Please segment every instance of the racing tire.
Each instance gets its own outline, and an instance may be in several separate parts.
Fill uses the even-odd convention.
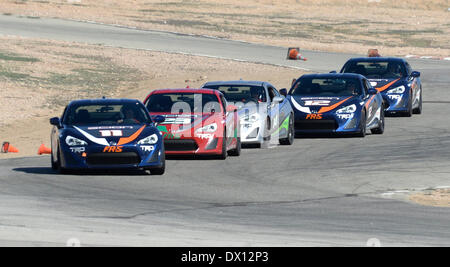
[[[374,134],[382,134],[384,133],[385,125],[385,118],[384,109],[384,105],[382,105],[381,110],[380,121],[378,127],[374,129],[371,129],[371,133]]]
[[[226,129],[224,129],[224,133],[222,139],[222,153],[220,154],[218,158],[221,160],[225,160],[226,159],[228,154],[227,149],[227,144]]]
[[[413,110],[413,114],[417,114],[418,115],[422,114],[423,101],[422,98],[422,88],[420,94],[419,106],[420,107],[418,107],[414,109]]]
[[[412,96],[411,93],[409,98],[407,111],[402,114],[405,117],[412,117],[413,112],[412,103]]]
[[[59,174],[68,174],[69,172],[69,170],[65,168],[62,167],[61,164],[60,150],[58,147],[57,154],[57,161],[55,165],[56,169]]]
[[[54,162],[53,152],[51,155],[51,166],[52,170],[56,170],[54,171],[58,170],[58,166],[56,162]]]
[[[269,147],[271,139],[270,131],[271,127],[271,122],[269,116],[266,121],[266,122],[263,133],[263,140],[259,145],[258,147],[262,149],[266,149]]]
[[[360,123],[360,132],[355,135],[358,137],[364,138],[366,134],[367,128],[366,122],[367,120],[365,109],[362,113]]]
[[[228,153],[229,156],[240,156],[241,152],[242,145],[240,131],[240,123],[237,123],[235,131],[236,129],[237,131],[237,135],[236,137],[237,141],[236,148],[232,150],[231,149]]]
[[[162,160],[161,158],[162,166],[158,168],[153,168],[149,169],[150,174],[153,175],[163,175],[165,172],[165,165],[166,167],[165,158],[165,154],[163,151],[162,156]]]
[[[229,156],[240,156],[241,152],[242,143],[241,142],[241,138],[239,137],[237,137],[237,141],[236,148],[232,150],[231,149],[228,153]]]
[[[289,123],[288,136],[287,138],[281,139],[279,141],[280,145],[292,145],[294,142],[295,137],[294,120],[294,116],[295,115],[291,114],[289,119]]]

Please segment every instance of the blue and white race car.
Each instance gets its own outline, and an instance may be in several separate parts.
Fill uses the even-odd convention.
[[[420,78],[420,72],[413,71],[410,65],[405,59],[398,58],[368,57],[366,58],[353,58],[346,62],[340,73],[355,73],[363,75],[370,81],[371,85],[377,89],[381,94],[384,100],[384,104],[386,115],[395,114],[403,115],[409,117],[413,114],[422,114],[422,86]]]
[[[149,170],[151,174],[162,175],[165,171],[165,157],[163,139],[159,130],[155,127],[155,123],[163,122],[164,118],[160,116],[152,120],[145,106],[139,100],[123,99],[99,99],[95,100],[82,100],[72,101],[65,109],[61,118],[56,117],[49,120],[53,127],[51,135],[51,144],[52,148],[51,161],[52,168],[62,173],[72,170],[89,169],[138,169]]]
[[[370,85],[369,81],[364,77],[358,74],[333,74],[310,74],[304,75],[294,82],[290,91],[288,97],[295,112],[295,132],[297,135],[314,133],[332,133],[353,134],[357,136],[364,137],[368,129],[374,134],[383,134],[385,123],[383,101],[380,93]]]

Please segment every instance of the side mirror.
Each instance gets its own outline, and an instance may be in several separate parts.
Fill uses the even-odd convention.
[[[416,78],[420,77],[421,73],[417,71],[412,71],[411,76],[412,77]]]
[[[332,73],[334,74],[338,72],[335,70],[329,72]]]
[[[368,91],[369,95],[376,95],[378,92],[379,91],[373,88],[370,88]]]
[[[226,112],[232,112],[237,111],[238,108],[236,106],[232,105],[228,105],[226,109]]]
[[[287,93],[287,89],[285,88],[279,90],[280,94],[286,97],[288,92]]]
[[[152,120],[156,123],[158,124],[163,122],[165,121],[165,117],[160,115],[158,115],[153,117],[152,116]]]
[[[57,117],[52,118],[50,120],[50,124],[55,126],[59,128],[61,127],[61,122],[59,118]]]
[[[275,103],[280,103],[284,101],[284,99],[280,97],[277,96],[273,98],[272,102]]]

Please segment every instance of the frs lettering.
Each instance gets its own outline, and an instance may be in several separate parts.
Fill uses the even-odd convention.
[[[123,152],[123,146],[106,146],[103,151],[105,153],[118,153]]]
[[[323,114],[308,114],[306,117],[307,120],[321,120],[323,118],[322,115]]]

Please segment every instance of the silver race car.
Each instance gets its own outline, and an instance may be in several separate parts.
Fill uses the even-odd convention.
[[[207,82],[202,88],[216,89],[223,93],[227,102],[237,106],[241,125],[240,134],[242,144],[251,145],[255,145],[259,147],[266,147],[271,143],[279,142],[282,145],[292,145],[295,136],[294,123],[294,113],[289,101],[286,98],[287,90],[283,89],[278,92],[276,88],[268,82],[256,81],[247,81],[239,80],[237,81],[221,81]]]

